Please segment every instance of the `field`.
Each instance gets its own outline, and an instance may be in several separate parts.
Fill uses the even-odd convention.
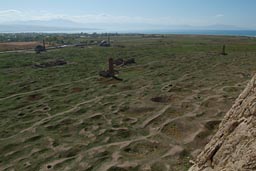
[[[10,42],[6,43],[0,43],[0,51],[11,51],[15,50],[30,49],[34,49],[38,44],[39,46],[40,42]]]
[[[256,64],[256,39],[244,37],[200,36],[170,36],[119,36],[112,38],[113,46],[108,48],[93,46],[82,48],[74,47],[54,50],[39,54],[26,53],[10,54],[0,54],[0,171],[22,170],[35,171],[67,170],[96,171],[100,170],[115,171],[185,171],[190,167],[189,160],[193,160],[216,130],[223,116],[230,108],[237,97],[245,87],[255,72]],[[109,57],[126,59],[135,58],[136,64],[117,68],[119,77],[124,81],[119,81],[109,78],[102,78],[98,76],[98,72],[107,68],[107,62]],[[34,63],[40,63],[61,58],[69,63],[67,65],[43,68],[34,67]],[[221,55],[222,47],[225,43],[227,55]]]

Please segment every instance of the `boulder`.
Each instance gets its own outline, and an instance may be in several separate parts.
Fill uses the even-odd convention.
[[[217,132],[203,150],[200,154],[195,162],[194,166],[190,167],[189,171],[255,171],[256,169],[256,74],[248,84],[246,88],[237,99],[232,107],[228,112],[221,123]]]
[[[125,61],[124,60],[124,65],[136,64],[134,63],[136,63],[134,58],[130,58],[132,59],[129,59]]]
[[[114,60],[114,65],[119,66],[123,66],[127,65],[134,64],[136,63],[134,58],[132,58],[125,60],[121,58],[117,58],[119,59]]]
[[[41,45],[39,45],[35,47],[35,52],[38,54],[42,52],[46,51],[45,47]]]
[[[114,65],[119,66],[123,65],[124,64],[124,60],[121,58],[117,58],[119,59],[114,60]]]
[[[34,64],[34,67],[40,68],[44,68],[58,66],[65,65],[68,63],[66,61],[61,59],[56,59],[58,60],[51,60],[46,62],[38,63]]]

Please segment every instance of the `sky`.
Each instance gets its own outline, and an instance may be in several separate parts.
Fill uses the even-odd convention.
[[[114,24],[119,25],[119,27],[148,25],[152,25],[160,27],[179,26],[196,26],[223,25],[252,29],[256,29],[256,23],[254,22],[256,17],[256,0],[41,0],[1,0],[0,11],[0,24],[14,22],[37,20],[47,21],[48,20],[68,20],[79,23],[88,24],[100,24],[104,25]]]

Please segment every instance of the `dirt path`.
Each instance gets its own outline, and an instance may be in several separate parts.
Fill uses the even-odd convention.
[[[0,97],[0,101],[6,100],[12,98],[16,97],[30,94],[39,92],[51,89],[52,88],[64,86],[69,85],[71,84],[80,82],[89,80],[93,78],[99,78],[96,76],[91,76],[93,77],[89,77],[84,79],[79,79],[81,80],[74,81],[67,83],[63,83],[55,85],[49,86],[44,88],[31,91],[27,92],[14,94],[7,97],[1,98]]]
[[[16,136],[21,133],[23,133],[27,131],[35,132],[35,129],[36,127],[41,125],[56,117],[64,115],[69,113],[72,112],[77,111],[75,110],[79,109],[79,106],[90,103],[98,101],[102,99],[102,98],[115,96],[130,92],[137,91],[140,89],[143,89],[148,86],[143,86],[138,89],[132,90],[127,90],[120,92],[119,92],[112,94],[105,95],[96,97],[92,99],[85,101],[81,102],[77,104],[73,107],[67,110],[53,115],[45,118],[41,120],[36,122],[31,126],[27,128],[20,131],[19,133],[9,137],[0,139],[0,141],[10,139]],[[31,93],[30,91],[29,93]]]

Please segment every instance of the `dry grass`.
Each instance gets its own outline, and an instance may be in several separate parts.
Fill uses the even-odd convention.
[[[141,171],[145,170],[158,171],[185,171],[189,166],[188,160],[207,143],[218,126],[219,122],[255,72],[256,60],[256,41],[243,37],[169,36],[164,38],[155,39],[138,37],[116,38],[115,45],[122,44],[124,48],[115,47],[107,48],[101,48],[94,46],[90,48],[74,48],[60,49],[40,54],[0,54],[0,72],[5,74],[0,74],[0,154],[0,170],[26,170],[30,171],[41,170],[83,170],[90,171],[106,170],[111,171],[118,170]],[[108,56],[127,58],[135,58],[137,64],[119,68],[119,77],[125,79],[122,82],[110,79],[98,78],[98,71],[106,69]],[[39,63],[59,58],[63,59],[69,63],[63,67],[37,68],[32,67],[34,63]],[[227,56],[220,55],[224,42],[227,46]]]
[[[7,51],[18,50],[29,49],[33,49],[38,45],[42,43],[39,42],[11,42],[7,43],[0,43],[0,51]]]

